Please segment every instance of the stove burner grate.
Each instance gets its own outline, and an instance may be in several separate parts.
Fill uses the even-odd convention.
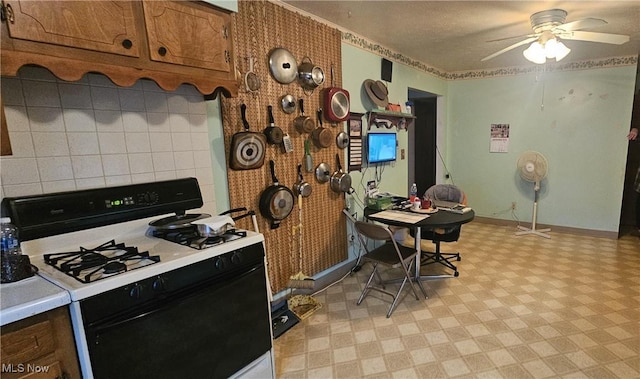
[[[139,252],[137,247],[126,246],[124,243],[117,243],[113,240],[111,240],[93,249],[87,249],[81,246],[78,251],[47,254],[44,255],[44,262],[48,264],[83,283],[88,283],[130,270],[146,266],[160,261],[160,256],[150,256],[148,251],[143,252]]]
[[[196,225],[191,225],[186,227],[167,230],[153,230],[151,234],[155,237],[164,239],[168,241],[173,242],[196,249],[201,250],[224,243],[228,241],[248,236],[247,232],[243,230],[232,229],[219,236],[204,237],[199,234]]]

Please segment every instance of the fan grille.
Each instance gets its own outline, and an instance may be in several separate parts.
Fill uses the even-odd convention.
[[[534,151],[526,151],[518,158],[517,167],[521,177],[526,180],[532,182],[538,182],[546,177],[548,169],[548,163],[545,157],[541,153]]]

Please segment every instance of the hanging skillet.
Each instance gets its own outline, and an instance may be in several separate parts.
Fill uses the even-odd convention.
[[[341,122],[346,120],[349,118],[350,104],[349,92],[344,89],[335,86],[334,83],[333,63],[331,66],[331,86],[323,91],[323,104],[326,119],[333,122]]]
[[[275,126],[275,122],[272,110],[272,106],[269,104],[268,109],[269,125],[265,128],[263,132],[265,135],[269,144],[281,144],[283,141],[283,136],[284,134],[280,127]]]
[[[313,130],[311,136],[314,143],[318,148],[325,148],[330,147],[333,141],[333,133],[328,129],[323,126],[322,119],[322,109],[318,109],[317,114],[319,125],[316,129]]]
[[[249,124],[246,118],[246,104],[241,104],[241,116],[245,131],[236,133],[232,137],[230,153],[230,169],[243,170],[258,168],[262,166],[264,162],[266,143],[266,138],[264,134],[256,132],[249,132]]]
[[[288,188],[279,184],[278,180],[275,175],[275,161],[269,160],[270,168],[273,184],[266,188],[262,193],[260,198],[259,207],[260,211],[263,216],[271,221],[271,229],[278,228],[281,221],[285,219],[292,211],[294,204],[294,196],[292,191]]]

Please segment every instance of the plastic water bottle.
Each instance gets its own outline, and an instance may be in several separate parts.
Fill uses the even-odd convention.
[[[412,204],[415,200],[417,196],[417,192],[418,192],[416,183],[413,183],[410,188],[409,191],[409,199]]]
[[[18,235],[18,231],[16,227],[11,222],[11,218],[7,217],[2,217],[0,220],[0,253],[3,255],[20,255],[21,253],[20,241]]]

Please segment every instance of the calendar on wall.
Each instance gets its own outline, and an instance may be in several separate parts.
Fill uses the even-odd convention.
[[[348,161],[348,171],[361,171],[363,158],[362,145],[362,117],[365,114],[359,113],[351,112],[348,122],[349,132]]]

